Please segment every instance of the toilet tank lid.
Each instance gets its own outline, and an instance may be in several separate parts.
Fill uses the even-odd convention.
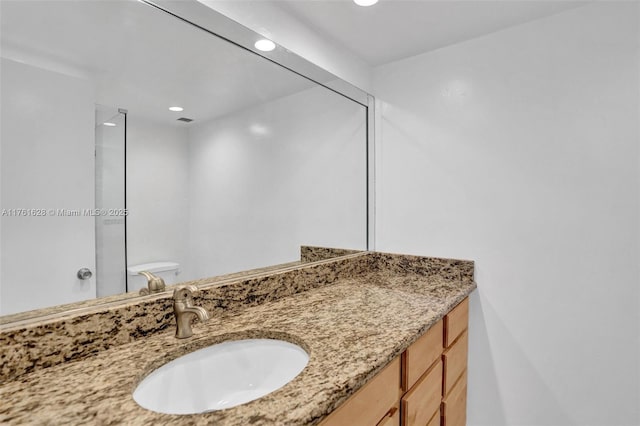
[[[154,262],[136,265],[130,265],[127,269],[128,274],[133,276],[138,275],[140,271],[145,271],[153,273],[157,272],[174,271],[178,271],[180,266],[178,262],[172,262],[166,261],[164,262]]]

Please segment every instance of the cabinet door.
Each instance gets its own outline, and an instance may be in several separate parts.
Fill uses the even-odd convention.
[[[443,366],[442,361],[438,360],[418,381],[410,391],[406,393],[402,400],[402,422],[403,426],[425,426],[433,416],[439,409],[441,401],[442,389],[442,378]]]
[[[444,398],[442,405],[443,422],[442,426],[465,426],[466,422],[466,406],[467,384],[467,374],[465,370],[459,380],[456,382],[448,396]]]
[[[455,343],[443,353],[444,368],[443,379],[443,395],[448,395],[451,391],[452,387],[456,383],[458,379],[466,369],[467,365],[468,338],[468,334],[465,330]]]
[[[462,332],[468,328],[468,304],[469,306],[468,298],[466,298],[461,302],[444,317],[444,346],[449,347],[462,333]]]
[[[396,406],[401,394],[400,375],[400,357],[398,357],[393,361],[344,403],[328,416],[321,424],[324,426],[368,426],[375,425],[385,417],[391,407]]]
[[[409,390],[436,360],[440,357],[442,352],[443,330],[443,322],[442,320],[434,325],[405,351],[404,356],[403,390]]]

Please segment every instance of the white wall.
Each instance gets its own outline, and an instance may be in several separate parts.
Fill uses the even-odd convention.
[[[128,265],[132,265],[160,261],[172,261],[180,263],[182,272],[179,276],[180,281],[191,279],[188,258],[188,212],[189,208],[188,195],[188,148],[187,131],[184,127],[170,126],[146,120],[130,112],[127,118],[127,206],[129,213],[127,220],[127,253]]]
[[[471,303],[468,415],[468,425],[636,425],[640,423],[639,234],[639,105],[638,3],[601,2],[381,67],[374,71],[374,91],[381,103],[381,138],[378,142],[377,250],[470,259],[475,260],[478,286]]]
[[[209,0],[198,0],[213,9],[273,41],[357,87],[368,92],[371,90],[371,68],[365,61],[354,55],[344,47],[330,42],[301,22],[292,15],[271,2],[265,1]]]
[[[1,140],[2,148],[2,162],[0,166],[2,189],[0,207],[4,209],[38,209],[43,216],[19,216],[3,215],[0,220],[2,228],[2,267],[0,279],[0,314],[7,314],[93,298],[96,294],[95,277],[84,281],[77,279],[76,272],[84,267],[94,270],[94,218],[90,216],[56,216],[50,209],[91,209],[94,205],[94,112],[93,89],[89,81],[7,59],[2,57],[1,95],[2,111]]]
[[[364,108],[323,88],[314,88],[195,126],[190,128],[190,255],[195,276],[203,277],[298,260],[300,244],[366,249],[366,224],[365,113]]]

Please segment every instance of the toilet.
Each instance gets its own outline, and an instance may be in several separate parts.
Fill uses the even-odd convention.
[[[177,276],[181,273],[180,264],[176,262],[166,261],[161,261],[129,266],[127,269],[127,292],[137,292],[141,289],[147,287],[147,279],[138,273],[142,271],[147,271],[163,279],[167,286],[174,284],[178,282]]]

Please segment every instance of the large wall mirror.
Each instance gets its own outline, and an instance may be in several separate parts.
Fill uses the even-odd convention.
[[[0,316],[136,291],[146,282],[136,275],[136,266],[160,263],[175,274],[175,283],[300,260],[301,245],[367,250],[367,104],[352,97],[353,88],[340,92],[333,83],[319,84],[302,71],[286,69],[276,58],[291,54],[278,46],[272,60],[210,33],[216,30],[195,25],[142,1],[1,1],[1,107],[0,196],[2,215],[0,225]],[[196,1],[182,1],[178,6],[224,21],[226,33],[235,24]],[[254,33],[236,25],[245,40]]]

